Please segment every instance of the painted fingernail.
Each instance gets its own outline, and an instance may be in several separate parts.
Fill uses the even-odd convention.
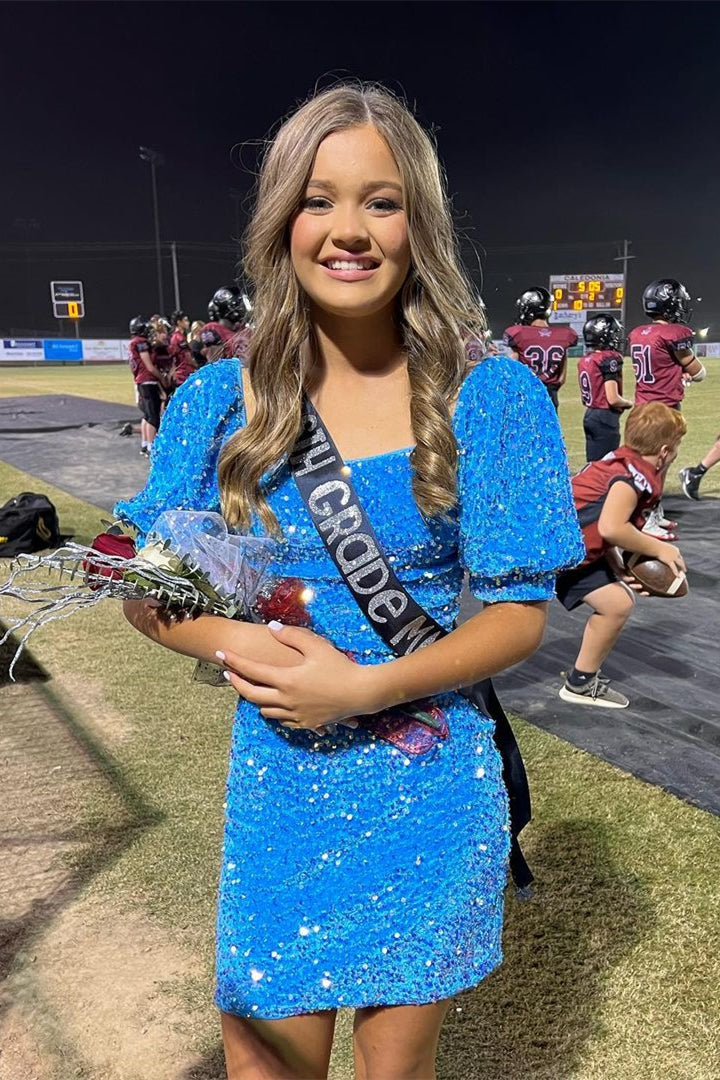
[[[271,630],[278,631],[283,629],[283,624],[276,620],[271,620],[267,625]]]
[[[221,651],[215,651],[215,656],[219,659],[223,661],[226,659],[225,654]]]
[[[226,670],[224,671],[223,671],[222,675],[225,680],[229,682],[231,677],[230,672]]]

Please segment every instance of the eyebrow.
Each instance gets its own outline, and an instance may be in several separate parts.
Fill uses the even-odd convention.
[[[402,193],[402,186],[396,182],[381,180],[383,181],[371,182],[363,186],[362,193],[365,195],[372,191],[386,188],[390,188]],[[336,190],[335,185],[330,181],[319,179],[310,179],[307,186],[321,188],[325,190],[332,191]]]

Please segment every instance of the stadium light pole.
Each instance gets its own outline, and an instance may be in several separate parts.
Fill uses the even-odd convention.
[[[141,146],[139,150],[140,158],[150,163],[152,186],[155,235],[156,259],[157,268],[159,311],[163,315],[165,310],[162,271],[162,263],[157,185],[156,172],[156,167],[165,163],[161,153],[151,148]]]

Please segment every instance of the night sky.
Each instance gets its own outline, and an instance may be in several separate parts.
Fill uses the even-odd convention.
[[[258,143],[284,114],[313,88],[345,75],[383,81],[416,104],[418,118],[436,131],[470,271],[481,286],[495,333],[512,319],[516,294],[554,273],[617,271],[615,240],[632,239],[629,322],[640,321],[639,295],[647,280],[674,275],[687,282],[695,302],[695,327],[716,324],[709,337],[720,340],[720,252],[717,193],[720,182],[720,4],[709,2],[563,3],[379,2],[87,2],[1,3],[4,54],[0,70],[2,169],[0,173],[0,250],[4,262],[0,306],[0,330],[17,334],[54,329],[47,286],[51,277],[83,278],[88,312],[84,335],[124,333],[128,316],[157,311],[150,170],[137,154],[141,143],[163,151],[167,163],[158,171],[162,239],[179,241],[182,305],[201,318],[212,289],[232,279],[233,253],[197,245],[227,244],[237,236],[237,204],[229,190],[250,194]],[[138,252],[72,247],[80,244],[145,244]],[[172,307],[170,267],[166,264],[166,310]]]

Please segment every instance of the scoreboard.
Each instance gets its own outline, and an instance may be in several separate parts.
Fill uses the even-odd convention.
[[[592,311],[596,310],[611,311],[621,310],[624,296],[624,276],[620,274],[599,274],[586,276],[574,275],[553,275],[550,279],[550,290],[553,301],[553,311]]]
[[[612,273],[610,274],[578,275],[551,275],[549,288],[552,300],[551,322],[570,323],[579,334],[586,320],[597,310],[615,314],[619,319],[624,308],[625,286],[624,274]]]

